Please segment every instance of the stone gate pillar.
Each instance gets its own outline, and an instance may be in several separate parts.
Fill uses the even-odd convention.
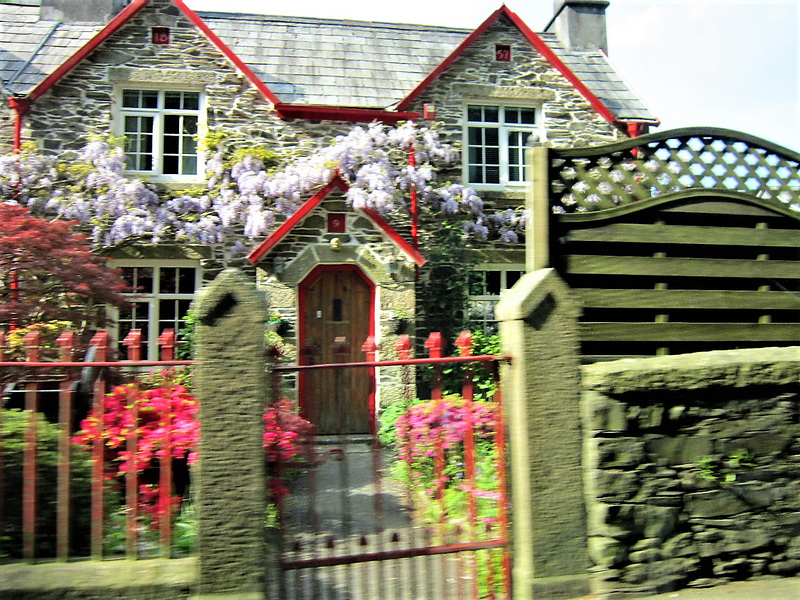
[[[553,269],[540,269],[524,276],[499,302],[496,311],[504,353],[512,355],[512,361],[503,374],[503,391],[508,414],[511,486],[513,511],[512,526],[514,564],[513,583],[515,600],[538,598],[556,599],[577,597],[589,593],[587,545],[581,458],[582,452],[581,425],[579,409],[580,377],[577,319],[580,313],[579,303]]]
[[[195,480],[199,529],[199,571],[195,600],[262,600],[265,596],[266,549],[264,531],[266,508],[265,469],[263,447],[263,416],[268,390],[265,369],[265,330],[268,313],[266,304],[243,274],[233,269],[227,269],[219,275],[209,287],[203,290],[195,303],[197,318],[197,356],[199,363],[195,373],[196,388],[200,404],[201,432],[197,476]]]

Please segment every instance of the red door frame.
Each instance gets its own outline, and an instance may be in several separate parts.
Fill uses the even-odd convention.
[[[363,271],[357,264],[326,264],[315,267],[298,285],[298,365],[301,357],[301,350],[305,344],[305,317],[306,289],[324,272],[355,272],[367,285],[370,291],[369,314],[369,327],[368,336],[375,337],[375,319],[376,285]],[[371,372],[371,382],[368,403],[370,432],[374,434],[377,430],[376,425],[375,405],[376,397],[376,378],[374,368]],[[305,414],[303,377],[299,375],[297,383],[301,414]],[[357,341],[349,340],[350,344],[363,344],[366,340]]]

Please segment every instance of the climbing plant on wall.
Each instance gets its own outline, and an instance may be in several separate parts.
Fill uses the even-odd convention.
[[[400,211],[407,213],[412,187],[417,195],[421,210],[435,217],[457,220],[464,236],[485,239],[492,235],[511,243],[524,223],[518,210],[485,214],[483,203],[473,189],[440,179],[441,173],[459,162],[459,151],[441,141],[435,127],[419,127],[410,122],[395,127],[374,123],[368,126],[358,126],[302,155],[297,149],[280,156],[259,146],[248,150],[228,144],[224,135],[215,131],[204,140],[207,153],[205,186],[179,191],[162,188],[151,182],[125,176],[125,157],[122,148],[109,139],[93,139],[80,151],[58,157],[45,155],[31,147],[0,158],[0,193],[5,201],[26,205],[35,215],[79,221],[90,228],[94,246],[109,247],[133,239],[144,239],[151,243],[168,241],[234,244],[234,238],[243,235],[250,239],[268,234],[281,218],[292,213],[337,172],[350,184],[347,199],[355,208],[370,207],[385,215]],[[409,151],[413,147],[416,164],[409,164]]]

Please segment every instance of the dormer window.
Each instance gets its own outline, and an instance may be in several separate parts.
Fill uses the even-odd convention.
[[[525,182],[525,153],[528,137],[539,130],[539,109],[532,107],[475,104],[466,106],[465,149],[465,177],[468,184],[476,186],[493,186],[521,184]]]
[[[178,91],[143,89],[122,89],[120,100],[120,112],[121,132],[124,136],[127,169],[131,172],[172,179],[194,179],[200,172],[197,137],[204,114],[202,110],[203,96],[198,91]]]

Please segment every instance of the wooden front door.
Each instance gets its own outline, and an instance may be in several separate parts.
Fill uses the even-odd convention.
[[[361,347],[373,330],[374,286],[357,267],[350,265],[325,265],[316,268],[301,284],[299,292],[301,317],[300,337],[301,361],[305,363],[324,364],[365,360]],[[299,386],[302,414],[317,425],[319,434],[366,433],[371,432],[373,396],[373,379],[371,370],[364,368],[338,368],[317,370],[301,374]],[[344,339],[348,348],[346,354],[337,356],[333,349],[338,337]]]

